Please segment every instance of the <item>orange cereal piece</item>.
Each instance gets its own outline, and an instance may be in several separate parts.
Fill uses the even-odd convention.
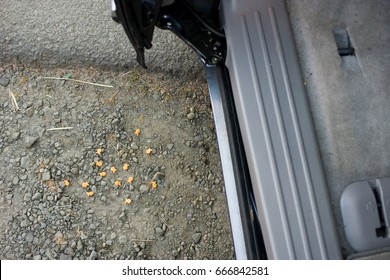
[[[110,169],[112,173],[116,173],[118,171],[114,166],[110,168]]]
[[[134,182],[134,177],[132,176],[128,178],[127,182],[131,184]]]
[[[87,196],[90,197],[94,196],[95,192],[91,191],[89,192],[87,192]]]
[[[130,198],[126,198],[124,204],[131,204],[132,200]]]

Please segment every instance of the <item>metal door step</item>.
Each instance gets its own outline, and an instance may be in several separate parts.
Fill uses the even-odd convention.
[[[229,70],[235,104],[256,202],[267,253],[269,259],[340,259],[341,254],[327,193],[325,179],[304,87],[294,41],[285,4],[283,0],[223,0],[221,7],[223,26],[225,31],[228,51],[226,64]]]

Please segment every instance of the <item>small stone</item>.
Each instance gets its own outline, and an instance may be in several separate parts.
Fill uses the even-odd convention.
[[[132,142],[130,146],[130,148],[134,150],[138,150],[139,148],[137,144],[133,142]]]
[[[86,235],[82,230],[80,236],[81,240],[85,240],[88,239],[88,235]]]
[[[26,242],[31,243],[32,243],[32,242],[34,239],[34,235],[32,231],[28,232],[25,238]]]
[[[167,148],[169,151],[173,149],[172,148],[174,147],[174,144],[169,144],[168,143]]]
[[[40,255],[35,255],[34,257],[33,255],[33,260],[41,260],[42,258],[42,256]]]
[[[57,232],[56,233],[54,237],[54,239],[57,239],[55,240],[59,239],[63,239],[63,234],[59,231]]]
[[[92,251],[89,257],[89,260],[96,260],[97,256],[97,252],[96,251]]]
[[[30,148],[36,143],[39,138],[34,136],[26,136],[25,141],[25,146],[26,148]]]
[[[123,212],[119,215],[119,219],[123,222],[125,222],[127,218],[126,219],[126,214],[127,213]]]
[[[125,236],[120,236],[119,239],[119,243],[122,244],[122,245],[127,243],[127,237]]]
[[[36,108],[39,108],[43,106],[43,102],[40,98],[36,103]]]
[[[70,247],[67,247],[64,251],[65,254],[70,256],[74,256],[75,254],[74,250]]]
[[[136,243],[135,245],[134,243],[133,247],[137,253],[138,252],[141,250]]]
[[[9,85],[10,81],[10,79],[4,76],[3,75],[0,79],[0,85],[4,86],[2,87],[7,87]]]
[[[187,119],[191,120],[195,118],[195,114],[193,112],[189,112],[191,113],[187,114]]]
[[[161,227],[157,227],[156,229],[155,227],[155,231],[159,236],[163,236],[165,233],[165,232]]]
[[[26,202],[31,200],[31,194],[27,193],[23,196],[25,197],[22,199]]]
[[[32,117],[34,113],[34,109],[35,108],[32,107],[28,108],[25,112],[26,116],[31,117]]]
[[[83,249],[83,244],[81,240],[78,240],[77,245],[77,250],[80,251]]]
[[[161,97],[159,93],[157,92],[156,91],[153,95],[153,99],[156,103],[157,102],[161,100]]]
[[[17,185],[19,182],[19,177],[17,176],[16,175],[13,179],[12,183],[14,184],[12,185]]]
[[[42,199],[42,194],[40,193],[35,193],[31,199],[33,200],[33,201]]]
[[[113,240],[117,237],[116,233],[111,233],[110,239]]]
[[[21,156],[20,162],[20,166],[23,168],[27,168],[28,165],[30,161],[30,157],[27,155],[22,157]]]
[[[85,144],[85,145],[90,146],[88,145],[92,145],[94,140],[93,141],[93,136],[89,134],[88,134],[84,136],[83,140]]]
[[[20,132],[16,132],[11,135],[12,140],[16,141],[17,140],[18,140],[20,136]]]
[[[34,237],[33,241],[32,242],[33,245],[39,245],[40,243],[40,239],[38,237]]]
[[[173,250],[172,252],[172,256],[175,257],[176,257],[180,254],[179,253],[177,250]]]
[[[60,256],[60,260],[72,260],[72,257],[69,255],[65,254],[61,254]]]
[[[43,182],[48,181],[52,178],[51,177],[50,171],[44,171],[46,172],[42,173],[42,180]]]
[[[23,220],[20,225],[22,226],[20,227],[24,227],[23,228],[28,226],[29,223],[28,220]]]
[[[77,244],[76,240],[72,240],[70,244],[70,248],[72,249],[76,248]]]
[[[148,191],[149,189],[150,188],[146,185],[141,185],[140,188],[140,192],[143,193]]]
[[[200,242],[202,234],[200,233],[196,233],[192,235],[192,239],[194,240],[194,244],[195,242],[196,244]]]

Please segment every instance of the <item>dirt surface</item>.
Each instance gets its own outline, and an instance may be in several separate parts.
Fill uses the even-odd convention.
[[[34,69],[18,64],[0,65],[0,210],[0,259],[230,259],[234,257],[219,155],[207,86],[203,78],[184,81],[178,77],[134,67],[128,71],[106,71],[99,69]],[[113,86],[105,87],[68,80],[55,80],[44,77],[63,77]],[[135,179],[129,184],[130,176]],[[112,167],[118,169],[114,174]]]

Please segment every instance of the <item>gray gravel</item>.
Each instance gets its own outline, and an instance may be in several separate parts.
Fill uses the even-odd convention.
[[[0,86],[0,209],[0,259],[7,259],[193,259],[233,259],[234,255],[219,156],[207,87],[203,79],[183,81],[172,76],[135,67],[128,71],[94,69],[76,67],[45,69],[24,64],[0,64],[0,76],[10,78],[8,86]],[[60,77],[69,73],[76,79],[114,85],[112,89],[59,80],[49,80],[41,77]],[[16,110],[10,95],[14,96],[20,109]],[[141,129],[141,135],[134,134],[137,128]],[[125,163],[129,164],[128,171],[122,168]],[[134,177],[133,183],[127,182],[130,176]],[[99,148],[103,149],[102,154],[96,154]],[[114,173],[110,170],[113,166],[118,170]],[[72,127],[62,130],[47,129]],[[145,153],[151,147],[152,154]]]

